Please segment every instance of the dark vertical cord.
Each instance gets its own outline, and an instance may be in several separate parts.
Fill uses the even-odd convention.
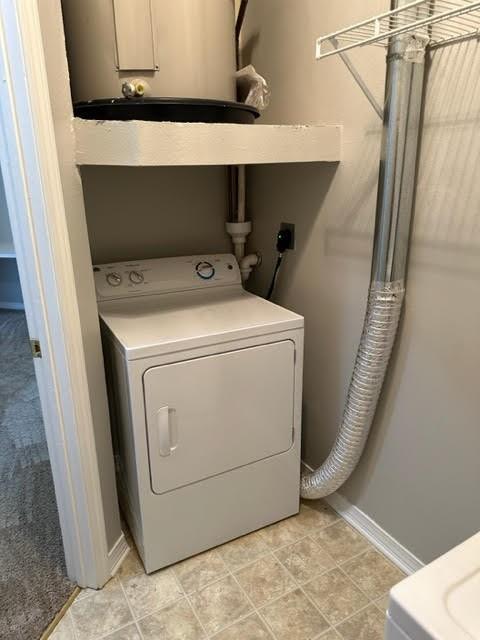
[[[282,261],[284,253],[279,253],[277,259],[276,264],[273,275],[267,295],[266,300],[270,300],[273,294],[275,287],[278,274]]]
[[[271,283],[267,295],[266,299],[270,300],[273,294],[275,288],[278,275],[282,262],[285,251],[294,248],[294,236],[291,228],[283,227],[278,231],[276,244],[277,254],[277,259]]]

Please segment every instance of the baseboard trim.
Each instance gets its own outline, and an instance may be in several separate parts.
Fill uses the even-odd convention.
[[[344,497],[338,493],[333,494],[323,499],[354,528],[367,538],[369,542],[385,555],[397,566],[403,571],[409,575],[421,569],[424,565],[419,559],[382,528],[369,516],[357,507],[353,505]],[[311,467],[305,463],[302,463],[305,468],[312,472]]]
[[[128,554],[130,550],[130,547],[123,532],[113,547],[108,553],[108,557],[110,572],[111,576],[115,575],[118,570]]]
[[[383,529],[371,518],[357,507],[353,505],[339,493],[335,493],[325,498],[325,501],[347,521],[353,527],[361,533],[378,549],[403,571],[409,575],[416,572],[424,566],[422,562],[388,533]]]
[[[19,302],[12,302],[0,301],[0,309],[11,310],[24,310],[24,304]]]

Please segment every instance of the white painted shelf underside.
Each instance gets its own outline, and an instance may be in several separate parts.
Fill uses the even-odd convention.
[[[257,125],[178,123],[164,123],[140,121],[99,121],[74,118],[77,145],[76,160],[78,165],[139,166],[177,166],[262,164],[316,162],[338,162],[341,158],[341,125]]]

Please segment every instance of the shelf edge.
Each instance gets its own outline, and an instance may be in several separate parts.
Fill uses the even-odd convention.
[[[78,166],[94,165],[115,166],[189,166],[315,162],[338,162],[341,158],[342,125],[250,125],[183,123],[163,123],[136,121],[121,122],[117,121],[92,121],[75,118],[74,123],[77,143],[76,160]]]

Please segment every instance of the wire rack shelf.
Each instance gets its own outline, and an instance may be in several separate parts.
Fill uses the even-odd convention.
[[[415,0],[399,8],[378,15],[343,29],[318,38],[316,42],[316,58],[320,59],[358,47],[370,45],[388,46],[390,39],[398,34],[413,33],[428,38],[428,47],[433,48],[451,42],[474,36],[480,36],[480,0]]]

